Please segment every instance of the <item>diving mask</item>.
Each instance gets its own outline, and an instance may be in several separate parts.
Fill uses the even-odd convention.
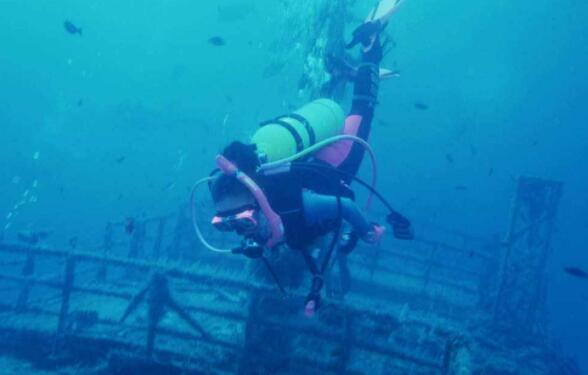
[[[256,230],[259,224],[255,216],[256,213],[254,209],[250,208],[231,215],[217,215],[213,217],[211,223],[217,230],[225,232],[233,231],[240,234],[245,233],[249,233]]]

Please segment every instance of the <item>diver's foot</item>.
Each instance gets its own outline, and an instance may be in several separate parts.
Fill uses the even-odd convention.
[[[309,318],[313,317],[316,312],[316,302],[312,300],[310,301],[309,301],[305,304],[304,315],[308,318]]]
[[[311,292],[307,297],[305,304],[304,310],[304,314],[307,318],[311,318],[315,315],[319,308],[321,299],[320,294],[313,292]]]
[[[372,47],[378,36],[383,29],[384,25],[377,20],[366,22],[357,27],[353,32],[352,41],[346,45],[346,49],[350,49],[354,47],[360,43],[364,52],[369,51]]]
[[[366,233],[362,238],[363,241],[369,244],[376,244],[380,242],[385,232],[385,227],[381,226],[377,224],[373,223],[372,226],[371,230]]]

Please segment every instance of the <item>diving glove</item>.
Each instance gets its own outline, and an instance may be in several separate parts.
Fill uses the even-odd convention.
[[[375,21],[371,21],[364,23],[358,27],[353,31],[352,41],[346,45],[346,49],[350,49],[361,43],[365,49],[369,49],[374,42],[374,38],[376,38],[383,28],[383,25],[377,20]]]

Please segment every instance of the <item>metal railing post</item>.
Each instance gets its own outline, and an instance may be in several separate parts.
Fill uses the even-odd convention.
[[[64,333],[66,328],[69,309],[70,303],[70,299],[74,283],[75,274],[76,260],[73,256],[70,255],[66,257],[65,264],[64,276],[61,299],[62,298],[57,331],[60,335]]]

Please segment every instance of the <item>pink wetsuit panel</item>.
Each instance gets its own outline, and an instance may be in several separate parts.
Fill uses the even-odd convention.
[[[353,145],[353,141],[339,141],[324,148],[316,153],[316,158],[324,161],[335,167],[340,166],[350,153]],[[356,115],[349,115],[346,119],[342,135],[343,134],[357,136],[362,120],[362,116]]]

